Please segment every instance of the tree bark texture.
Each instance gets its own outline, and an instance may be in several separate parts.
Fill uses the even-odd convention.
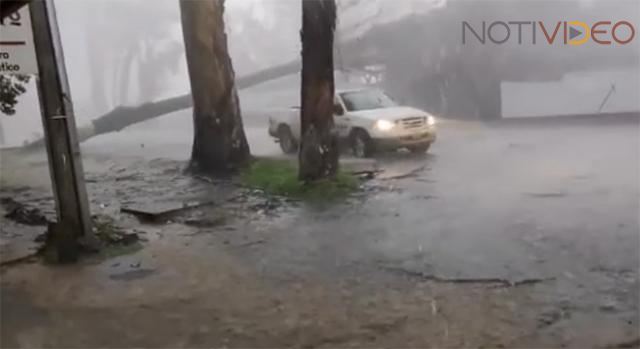
[[[222,174],[232,172],[248,163],[250,159],[250,151],[244,132],[232,64],[228,51],[223,15],[224,9],[224,0],[180,0],[180,6],[184,40],[193,101],[194,138],[191,161],[192,169],[211,174]]]
[[[301,33],[302,49],[301,124],[301,141],[299,155],[299,179],[307,182],[327,178],[334,178],[338,169],[338,150],[337,137],[333,131],[334,91],[335,93],[334,78],[333,45],[336,22],[336,7],[335,0],[302,0],[302,29]]]

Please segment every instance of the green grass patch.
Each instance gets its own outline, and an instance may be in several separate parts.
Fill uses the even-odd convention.
[[[243,172],[241,178],[243,183],[248,186],[255,189],[259,189],[269,194],[282,196],[296,199],[316,201],[332,200],[344,198],[358,189],[358,179],[347,173],[339,171],[335,179],[318,181],[310,183],[305,183],[298,180],[298,171],[297,167],[293,162],[286,160],[259,159],[253,162],[250,167]]]

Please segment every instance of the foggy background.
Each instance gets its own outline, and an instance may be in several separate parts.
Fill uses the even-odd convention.
[[[78,126],[83,125],[119,105],[134,105],[188,93],[189,87],[182,38],[178,0],[55,0]],[[336,33],[336,69],[349,65],[350,51],[342,42],[357,42],[377,29],[391,23],[391,34],[377,35],[388,60],[409,68],[386,76],[388,91],[403,102],[426,108],[419,93],[432,80],[427,76],[417,85],[409,79],[417,75],[415,64],[417,59],[439,72],[441,63],[432,64],[434,54],[445,64],[461,59],[477,60],[477,70],[484,70],[485,57],[496,55],[491,60],[503,59],[499,70],[526,70],[534,64],[511,52],[534,52],[545,57],[566,55],[566,49],[535,47],[499,47],[488,53],[486,48],[460,47],[461,21],[500,20],[539,20],[541,13],[548,15],[543,20],[576,20],[565,16],[574,8],[562,8],[563,1],[553,2],[554,7],[545,7],[544,1],[521,1],[525,8],[533,7],[539,12],[515,11],[504,5],[518,1],[428,0],[339,0],[338,29]],[[599,66],[586,71],[569,72],[539,81],[502,81],[502,108],[504,117],[594,113],[614,83],[617,91],[610,97],[603,112],[640,111],[640,71],[637,64],[618,66],[610,62],[612,53],[624,52],[620,47],[593,48],[586,44],[576,56],[586,56],[590,52],[601,56]],[[297,59],[300,51],[300,23],[301,9],[299,0],[227,0],[225,13],[229,47],[237,77]],[[300,78],[291,76],[243,91],[240,95],[246,123],[263,122],[265,110],[297,105]],[[40,137],[42,130],[33,82],[27,94],[21,97],[15,116],[0,116],[5,135],[5,145],[14,146]],[[583,0],[579,10],[596,18],[636,19],[638,15],[628,11],[630,2]],[[188,131],[191,126],[190,110],[146,122],[144,130],[183,127]],[[363,83],[358,74],[337,74],[338,87]],[[412,30],[411,21],[423,22],[433,20],[423,34]],[[623,48],[628,56],[628,50],[639,51],[637,36],[633,44]],[[609,14],[594,6],[603,3],[611,4]],[[445,49],[458,54],[451,58],[443,56]],[[460,98],[447,103],[463,104]],[[538,70],[531,68],[532,75],[541,75]],[[554,66],[549,65],[547,72],[555,72]],[[582,15],[577,20],[589,20]]]

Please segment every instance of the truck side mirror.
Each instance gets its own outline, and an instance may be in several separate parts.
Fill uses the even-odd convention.
[[[344,110],[340,104],[334,104],[334,114],[340,116],[344,115]]]

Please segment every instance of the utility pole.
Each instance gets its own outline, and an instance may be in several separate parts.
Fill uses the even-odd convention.
[[[58,28],[54,5],[52,0],[31,1],[29,7],[38,71],[37,81],[39,92],[43,125],[53,189],[56,203],[58,222],[49,226],[48,239],[48,246],[55,255],[57,261],[63,263],[73,262],[77,260],[81,243],[92,243],[92,227],[86,190],[81,155],[78,140],[70,91],[65,68],[63,52]]]

